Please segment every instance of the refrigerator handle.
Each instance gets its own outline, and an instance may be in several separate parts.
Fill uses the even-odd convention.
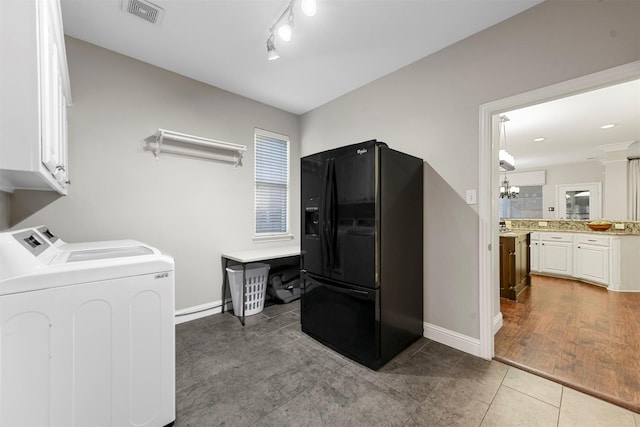
[[[332,285],[324,281],[319,281],[312,278],[305,274],[305,280],[317,285],[327,288],[334,292],[345,294],[361,299],[369,299],[371,292],[350,288],[348,288]]]
[[[320,232],[321,248],[322,250],[323,270],[326,265],[330,270],[331,266],[331,258],[328,241],[329,237],[329,225],[330,199],[331,165],[331,159],[329,159],[326,164],[324,178],[324,190],[321,200],[322,223]]]
[[[335,161],[332,157],[329,161],[329,170],[327,184],[328,188],[327,207],[327,215],[325,221],[327,225],[327,231],[326,235],[327,241],[329,260],[329,266],[332,270],[335,266],[335,254],[336,206],[335,199],[336,195],[335,184]]]

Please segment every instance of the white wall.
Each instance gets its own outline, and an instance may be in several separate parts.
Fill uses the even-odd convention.
[[[176,258],[176,309],[182,309],[221,300],[222,277],[221,252],[267,245],[253,243],[253,197],[254,157],[253,134],[256,127],[288,135],[291,140],[291,230],[299,240],[299,149],[298,116],[238,96],[72,38],[67,38],[66,43],[74,104],[69,111],[69,159],[71,184],[68,196],[59,198],[54,192],[17,191],[12,197],[11,218],[13,229],[46,223],[66,241],[81,241],[129,238],[147,242]],[[142,151],[143,141],[159,128],[247,145],[248,151],[241,167],[200,159],[163,155],[156,161],[151,153]],[[270,246],[293,244],[287,241]]]
[[[640,3],[632,1],[603,2],[599,1],[567,2],[549,1],[393,73],[304,115],[301,122],[302,154],[374,138],[387,142],[392,147],[425,159],[425,322],[466,337],[479,338],[478,307],[478,217],[476,207],[464,204],[465,190],[477,188],[479,177],[479,108],[482,104],[637,60],[640,56],[640,29],[637,24]]]

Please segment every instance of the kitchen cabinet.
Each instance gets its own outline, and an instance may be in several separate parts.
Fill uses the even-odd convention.
[[[610,238],[603,236],[594,236],[578,234],[575,237],[576,241],[575,250],[575,276],[576,278],[605,285],[609,285],[610,279],[609,273],[610,267]]]
[[[500,296],[515,301],[520,293],[530,284],[529,269],[529,233],[508,233],[500,236]]]
[[[19,189],[54,190],[66,195],[68,183],[67,138],[67,108],[71,103],[70,88],[59,0],[38,0],[6,1],[2,0],[0,6],[0,94],[0,189],[7,191]]]
[[[539,257],[539,272],[546,273],[557,275],[568,276],[573,276],[573,235],[569,233],[550,233],[544,232],[540,234]]]
[[[530,233],[530,272],[540,272],[540,233],[536,232]]]
[[[634,236],[629,235],[625,236],[616,236],[611,238],[611,242],[610,253],[611,251],[610,281],[608,289],[615,291],[632,291],[636,292],[640,291],[640,236]]]

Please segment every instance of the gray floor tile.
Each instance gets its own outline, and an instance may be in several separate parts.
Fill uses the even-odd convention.
[[[623,408],[611,404],[563,386],[563,392],[558,427],[578,426],[605,427],[611,426],[622,427],[636,427],[633,413]]]
[[[413,413],[406,427],[455,426],[466,427],[479,426],[490,405],[468,395],[458,393],[457,389],[453,389],[445,387],[439,387],[429,394],[426,400],[420,404],[418,409]]]
[[[512,367],[508,370],[503,382],[504,385],[555,406],[559,408],[562,394],[562,385],[558,384],[546,379]]]
[[[454,373],[454,365],[441,358],[432,358],[429,354],[422,351],[418,351],[411,357],[398,362],[392,361],[390,365],[383,371],[393,388],[409,396],[416,402],[422,402],[428,397],[439,384],[451,378]]]
[[[557,426],[558,420],[558,408],[554,406],[503,385],[498,391],[486,415],[481,424],[481,427],[527,426],[535,427],[553,427]]]
[[[506,374],[508,367],[505,365],[475,357],[470,355],[466,355],[461,358],[459,362],[446,378],[439,384],[439,390],[451,390],[457,395],[470,399],[474,399],[487,404],[491,403]]]
[[[560,409],[545,402],[558,403],[556,386],[495,361],[486,361],[424,338],[417,341],[376,372],[358,364],[319,343],[301,331],[299,303],[267,307],[264,312],[247,318],[245,327],[232,313],[219,314],[176,325],[176,427],[243,426],[431,426],[528,425],[545,425],[560,412],[560,425],[608,425],[640,427],[640,417],[620,408],[593,399],[596,403],[564,388]]]

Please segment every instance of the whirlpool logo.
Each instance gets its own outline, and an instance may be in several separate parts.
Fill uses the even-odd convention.
[[[358,149],[357,152],[358,155],[361,155],[367,153],[368,150],[366,149]]]

